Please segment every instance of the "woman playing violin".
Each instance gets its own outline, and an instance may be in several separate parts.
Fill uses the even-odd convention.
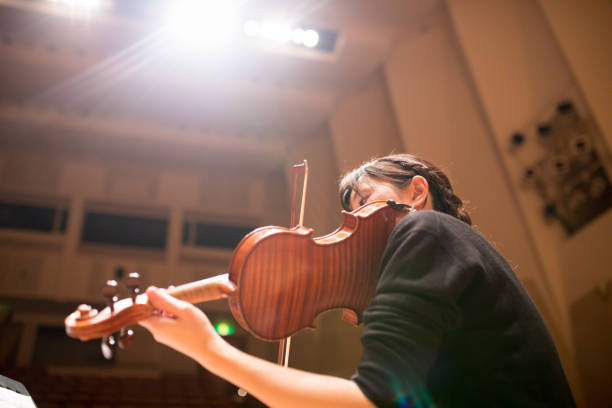
[[[411,206],[417,210],[408,214],[398,222],[389,239],[382,260],[376,293],[364,315],[363,354],[356,372],[350,380],[285,368],[239,351],[219,337],[205,315],[191,304],[177,300],[159,289],[149,288],[147,294],[154,307],[164,312],[141,322],[157,340],[192,358],[208,370],[246,390],[269,406],[282,407],[551,407],[571,407],[575,405],[552,340],[535,306],[504,259],[471,225],[471,220],[445,174],[429,162],[410,155],[393,155],[370,161],[346,175],[340,184],[340,196],[343,208],[350,211],[373,200],[391,200]]]

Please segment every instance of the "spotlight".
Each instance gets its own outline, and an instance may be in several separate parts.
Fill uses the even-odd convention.
[[[262,24],[261,36],[266,39],[283,44],[287,43],[291,40],[292,34],[292,30],[289,24],[284,23],[280,22],[271,21],[267,21]]]
[[[319,35],[317,31],[310,29],[309,29],[305,31],[303,43],[305,47],[313,48],[318,44],[319,40]]]
[[[243,28],[244,34],[250,37],[255,37],[260,34],[261,28],[261,24],[257,21],[253,20],[249,20],[244,24]]]
[[[217,45],[228,40],[235,24],[235,6],[232,1],[194,0],[175,0],[167,3],[168,7],[165,11],[165,18],[164,31],[167,37],[181,44],[190,46]]]
[[[243,24],[243,31],[245,36],[255,39],[279,43],[280,44],[287,44],[291,43],[296,46],[302,47],[313,48],[319,45],[321,36],[318,31],[312,29],[298,28],[300,27],[292,28],[290,24],[285,22],[275,20],[261,21],[250,19]]]
[[[301,28],[297,28],[293,30],[292,35],[292,40],[294,44],[299,45],[303,45],[305,37],[305,30]]]

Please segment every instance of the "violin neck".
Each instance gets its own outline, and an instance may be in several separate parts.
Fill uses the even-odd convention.
[[[185,284],[169,289],[168,289],[167,293],[176,298],[193,304],[225,298],[235,290],[235,286],[229,279],[228,274],[223,274],[217,276]]]

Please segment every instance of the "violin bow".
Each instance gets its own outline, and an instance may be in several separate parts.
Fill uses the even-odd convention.
[[[296,227],[295,218],[295,211],[297,195],[297,181],[299,174],[304,174],[302,189],[302,194],[299,219],[297,226],[303,226],[303,221],[307,188],[308,180],[308,164],[307,160],[303,160],[303,162],[293,166],[292,201],[291,211],[290,228]],[[290,348],[291,342],[291,337],[288,337],[280,341],[278,355],[278,364],[288,368]]]

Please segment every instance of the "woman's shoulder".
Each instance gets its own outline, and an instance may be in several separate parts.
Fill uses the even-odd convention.
[[[411,213],[402,218],[395,227],[396,231],[427,232],[434,235],[452,233],[470,234],[477,233],[471,226],[455,217],[435,210],[420,210]]]
[[[390,242],[402,242],[408,239],[420,241],[425,240],[433,245],[438,245],[443,247],[452,252],[461,251],[475,255],[477,252],[491,254],[498,253],[493,245],[482,235],[470,225],[448,214],[433,210],[420,210],[409,214],[402,219],[396,226],[390,238]]]

